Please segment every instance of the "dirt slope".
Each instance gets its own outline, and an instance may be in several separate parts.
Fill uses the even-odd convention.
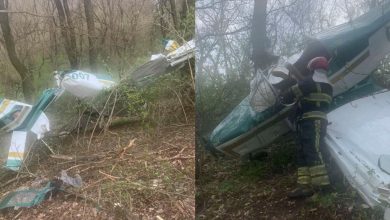
[[[202,148],[198,147],[198,158],[196,206],[196,213],[197,219],[381,219],[383,215],[380,210],[372,210],[368,208],[353,189],[352,189],[338,177],[339,171],[335,168],[332,173],[333,188],[328,192],[316,194],[310,198],[299,200],[291,200],[287,198],[287,193],[295,187],[295,169],[294,165],[295,143],[293,135],[289,134],[273,145],[269,154],[250,162],[242,162],[236,159],[231,159],[224,157],[216,158]]]
[[[52,194],[42,203],[36,207],[4,210],[0,212],[0,219],[193,219],[195,214],[194,192],[195,188],[194,176],[195,170],[195,163],[194,121],[187,124],[173,125],[164,127],[146,128],[140,125],[133,125],[119,128],[103,133],[98,132],[94,138],[90,139],[90,134],[70,135],[64,138],[55,138],[48,141],[56,153],[57,158],[52,158],[49,152],[43,145],[35,147],[30,156],[30,166],[18,175],[23,178],[0,189],[0,195],[4,195],[8,192],[22,186],[30,186],[34,180],[46,178],[51,179],[59,175],[61,170],[66,170],[71,177],[77,173],[82,177],[84,183],[81,189],[66,188],[67,192],[59,192]],[[0,180],[0,185],[4,185],[12,176]]]

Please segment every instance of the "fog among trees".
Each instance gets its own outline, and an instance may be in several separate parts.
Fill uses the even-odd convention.
[[[328,0],[324,1],[318,0],[260,0],[222,1],[202,0],[196,2],[196,25],[197,47],[198,51],[196,64],[197,84],[196,92],[197,104],[198,129],[204,134],[210,132],[249,92],[249,83],[254,73],[253,55],[256,54],[264,57],[268,55],[277,56],[282,60],[302,50],[308,38],[313,36],[322,31],[334,26],[351,20],[373,8],[384,3],[384,1],[376,0],[360,0],[356,1],[348,0],[342,1]],[[264,11],[264,5],[268,6]],[[257,29],[258,33],[254,33]]]

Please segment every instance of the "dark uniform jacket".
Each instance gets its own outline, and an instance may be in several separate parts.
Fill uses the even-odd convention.
[[[330,105],[332,100],[333,90],[331,85],[326,83],[316,82],[311,78],[303,81],[291,87],[286,91],[281,94],[281,98],[283,103],[292,103],[297,100],[297,106],[298,106],[296,114],[298,120],[311,118],[316,119],[326,119],[326,113]]]

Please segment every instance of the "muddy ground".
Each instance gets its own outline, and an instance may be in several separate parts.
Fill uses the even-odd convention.
[[[288,134],[272,145],[268,153],[260,156],[249,162],[220,156],[215,157],[200,146],[198,146],[196,183],[197,187],[196,198],[196,213],[197,219],[383,219],[383,213],[379,210],[373,210],[369,208],[349,185],[336,168],[332,168],[331,172],[333,185],[329,192],[318,193],[307,199],[291,200],[287,198],[287,193],[295,187],[295,174],[296,169],[294,165],[295,151],[295,142],[293,134]]]
[[[184,124],[172,124],[168,126],[152,127],[146,127],[141,124],[133,124],[124,126],[106,131],[96,131],[92,139],[91,132],[67,135],[62,137],[52,137],[44,140],[55,151],[54,155],[41,143],[35,146],[31,152],[26,167],[18,174],[1,172],[0,187],[0,196],[4,196],[9,192],[21,187],[29,187],[38,181],[52,180],[60,174],[61,170],[66,170],[71,177],[78,173],[82,178],[83,184],[81,188],[68,187],[61,191],[49,194],[44,202],[35,207],[14,209],[10,208],[0,211],[0,219],[160,219],[194,219],[195,213],[195,182],[194,178],[195,170],[195,156],[194,121]]]

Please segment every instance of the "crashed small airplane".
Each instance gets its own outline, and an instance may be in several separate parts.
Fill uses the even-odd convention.
[[[50,129],[50,122],[44,111],[66,91],[82,100],[95,97],[104,90],[112,89],[118,82],[113,81],[108,75],[94,74],[78,70],[62,71],[54,71],[54,77],[57,83],[58,88],[46,89],[35,105],[31,105],[7,99],[0,99],[0,163],[4,160],[5,164],[5,168],[16,171],[20,169],[24,159],[26,151],[34,144],[37,139],[41,139]],[[130,78],[136,82],[142,81],[146,78],[154,77],[166,73],[173,68],[179,68],[183,66],[185,62],[194,57],[195,43],[193,39],[165,55],[163,55],[156,60],[152,60],[144,64],[131,74]]]
[[[62,95],[65,90],[81,99],[95,96],[104,89],[108,89],[113,86],[116,82],[105,79],[100,79],[93,74],[81,71],[66,71],[64,72],[55,72],[55,77],[59,88],[54,88],[45,90],[37,102],[34,106],[19,102],[7,99],[0,100],[0,132],[2,132],[0,143],[1,147],[0,156],[8,156],[6,160],[5,167],[11,170],[17,171],[21,166],[25,156],[25,152],[37,139],[41,139],[50,129],[50,123],[48,118],[44,112],[52,103]],[[8,154],[3,151],[8,149]],[[12,135],[8,134],[12,131]]]
[[[343,173],[368,204],[373,207],[379,205],[389,212],[390,198],[390,92],[376,85],[369,76],[380,64],[385,57],[390,54],[390,3],[384,6],[374,9],[350,22],[336,26],[315,36],[302,53],[288,59],[290,64],[284,64],[291,73],[305,75],[307,62],[316,56],[323,56],[330,59],[330,70],[328,74],[334,89],[334,99],[331,110],[328,114],[329,126],[325,141],[328,149]],[[216,149],[228,155],[244,158],[262,151],[276,139],[289,131],[294,129],[288,119],[290,111],[293,106],[277,103],[277,92],[272,83],[274,79],[271,72],[275,71],[275,67],[271,67],[268,71],[259,71],[251,83],[251,93],[240,103],[231,112],[213,131],[208,139],[208,146]]]

